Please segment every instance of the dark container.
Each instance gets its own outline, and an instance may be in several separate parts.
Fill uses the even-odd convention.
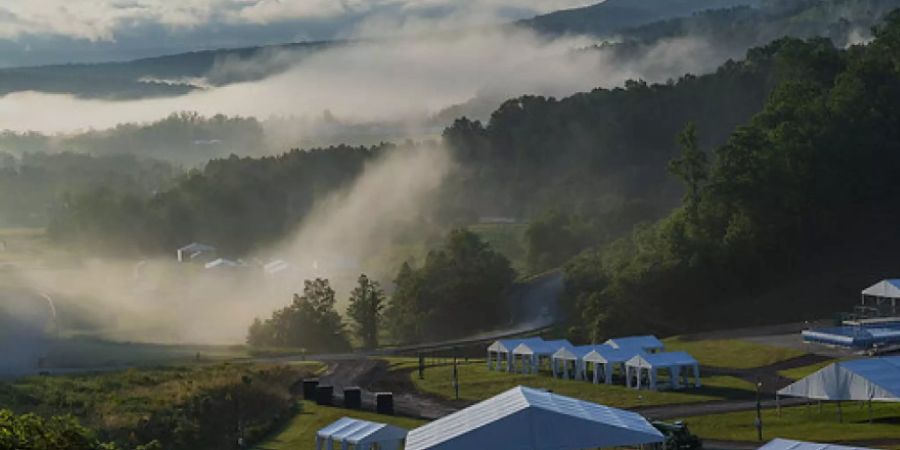
[[[394,415],[394,411],[393,394],[388,392],[384,392],[375,394],[376,406],[376,411],[378,414],[389,415]]]
[[[357,387],[348,387],[343,390],[344,402],[344,407],[350,409],[362,409],[362,394],[361,389]]]
[[[332,406],[333,402],[333,398],[334,390],[333,386],[329,386],[317,385],[315,397],[317,405],[328,406]]]
[[[319,383],[318,379],[310,379],[306,380],[303,380],[302,393],[303,391],[303,399],[312,401],[316,399],[316,391]]]

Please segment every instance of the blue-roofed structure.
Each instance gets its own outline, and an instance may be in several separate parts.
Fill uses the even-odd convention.
[[[868,448],[863,447],[847,446],[832,444],[815,443],[784,439],[774,439],[765,445],[759,448],[759,450],[873,450]]]
[[[503,339],[493,342],[487,349],[487,366],[489,370],[505,370],[509,372],[513,371],[513,364],[512,353],[515,348],[521,344],[526,343],[534,344],[545,341],[539,337],[533,337],[531,338]]]
[[[617,369],[623,378],[626,374],[625,363],[635,356],[647,354],[643,350],[636,348],[613,348],[606,345],[597,346],[597,347],[582,358],[585,366],[585,372],[588,368],[592,369],[592,378],[594,384],[598,384],[601,380],[607,384],[611,384],[613,376]]]
[[[599,348],[610,348],[602,345],[584,345],[586,346],[566,347],[560,349],[551,356],[551,363],[553,376],[560,378],[567,379],[571,378],[581,380],[585,380],[585,367],[583,359],[587,354],[597,350]]]
[[[873,401],[896,402],[900,401],[900,356],[872,358],[836,362],[778,391],[778,396],[789,396],[830,401]]]
[[[374,448],[381,450],[402,450],[408,431],[402,428],[382,423],[372,422],[344,417],[319,430],[316,436],[316,450],[330,450],[334,448],[334,443],[339,443],[342,450],[347,450],[352,445],[355,450],[368,450]]]
[[[484,449],[575,450],[590,448],[604,448],[632,446],[663,442],[665,437],[643,417],[638,414],[535,389],[520,386],[413,430],[408,434],[405,450],[461,450]]]
[[[626,362],[626,386],[639,389],[644,385],[653,390],[664,388],[677,389],[691,385],[688,377],[692,375],[694,379],[693,386],[701,387],[699,364],[696,359],[686,352],[664,352],[662,353],[647,353],[635,356]],[[665,371],[668,377],[666,383],[660,383],[659,377],[660,371]],[[646,385],[644,382],[646,373]]]
[[[552,356],[559,350],[565,348],[575,348],[568,340],[563,339],[557,340],[534,342],[524,342],[515,347],[512,353],[512,364],[515,371],[523,373],[536,374],[544,360],[550,363]],[[521,361],[521,368],[520,370],[517,361]]]
[[[610,339],[605,342],[606,345],[616,349],[639,349],[649,353],[652,353],[664,351],[664,345],[656,336],[650,335],[643,336],[636,336],[616,338]]]

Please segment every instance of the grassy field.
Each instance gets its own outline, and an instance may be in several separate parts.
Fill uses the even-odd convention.
[[[842,403],[843,423],[838,423],[837,406],[833,403],[823,404],[821,414],[817,405],[783,408],[781,418],[774,409],[763,411],[764,439],[768,440],[776,437],[821,442],[834,442],[873,439],[900,439],[900,405],[886,404],[873,404],[873,423],[868,423],[868,411],[864,403]],[[755,411],[695,417],[685,419],[693,433],[708,439],[755,441],[757,436],[754,425]]]
[[[543,374],[536,376],[493,371],[487,369],[484,361],[471,361],[459,366],[460,390],[460,399],[466,401],[479,401],[490,397],[516,386],[521,385],[551,390],[560,394],[591,401],[614,407],[627,407],[700,402],[728,398],[748,398],[752,396],[754,387],[751,383],[732,377],[706,377],[701,380],[704,386],[698,389],[688,389],[679,391],[661,392],[629,389],[621,385],[595,385],[587,382],[555,379],[548,374]],[[410,379],[418,390],[447,399],[453,399],[455,395],[452,382],[452,365],[444,365],[426,368],[424,381],[418,378],[417,366],[414,360],[391,359],[391,370],[404,370],[415,369],[409,372]]]
[[[312,402],[302,401],[301,406],[301,412],[293,417],[284,427],[254,449],[259,450],[315,450],[315,434],[318,430],[343,417],[350,417],[358,419],[391,424],[409,429],[417,427],[425,423],[425,421],[400,417],[379,415],[373,413],[361,411],[319,406]]]
[[[835,359],[797,368],[779,371],[779,375],[795,380],[798,380],[807,376],[837,361]]]
[[[667,351],[684,351],[690,353],[703,365],[713,367],[744,369],[761,367],[804,355],[803,351],[774,347],[741,340],[709,340],[687,341],[676,337],[663,340]]]
[[[224,364],[146,369],[132,369],[116,372],[61,376],[40,376],[21,378],[9,383],[0,383],[0,405],[18,413],[33,412],[43,416],[72,414],[84,425],[97,431],[102,438],[129,447],[159,439],[165,449],[206,450],[218,449],[235,441],[234,430],[239,418],[245,425],[246,437],[259,439],[291,415],[294,402],[290,390],[298,380],[318,373],[325,367],[317,362],[287,365],[241,364]]]

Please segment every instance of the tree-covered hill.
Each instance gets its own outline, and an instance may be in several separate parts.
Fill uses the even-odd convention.
[[[657,332],[679,332],[753,322],[775,322],[819,316],[835,307],[812,298],[823,289],[797,289],[817,281],[821,286],[836,282],[828,276],[844,272],[854,257],[860,267],[885,269],[881,255],[895,253],[900,244],[893,233],[885,233],[885,223],[894,223],[894,200],[900,188],[893,175],[900,167],[900,12],[891,13],[872,44],[841,50],[824,40],[782,40],[767,48],[778,56],[778,66],[786,72],[768,98],[762,111],[733,133],[724,145],[712,147],[711,162],[702,154],[711,147],[696,142],[689,127],[682,138],[683,153],[670,164],[670,170],[685,182],[687,193],[681,206],[660,222],[637,228],[633,234],[574,260],[567,268],[569,306],[578,331],[597,339],[610,334],[652,329]],[[876,278],[893,274],[869,273]],[[808,308],[792,308],[800,303]]]

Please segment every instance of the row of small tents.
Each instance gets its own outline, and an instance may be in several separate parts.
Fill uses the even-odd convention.
[[[400,450],[455,450],[492,449],[575,450],[593,448],[635,447],[665,443],[666,437],[640,414],[568,397],[541,390],[520,386],[410,431],[396,426],[345,417],[319,430],[316,436],[316,450],[332,450],[337,446],[342,450]],[[776,439],[759,450],[850,450],[846,447]]]
[[[601,383],[612,384],[617,371],[624,379],[628,387],[640,388],[644,386],[654,391],[664,385],[658,382],[661,371],[669,375],[665,387],[676,389],[686,386],[700,387],[699,362],[686,352],[666,352],[664,344],[654,335],[608,339],[604,344],[576,346],[565,340],[544,340],[539,337],[519,339],[504,339],[493,342],[487,349],[487,369],[519,373],[537,374],[542,366],[548,365],[554,377],[566,379],[589,380],[596,384]]]

